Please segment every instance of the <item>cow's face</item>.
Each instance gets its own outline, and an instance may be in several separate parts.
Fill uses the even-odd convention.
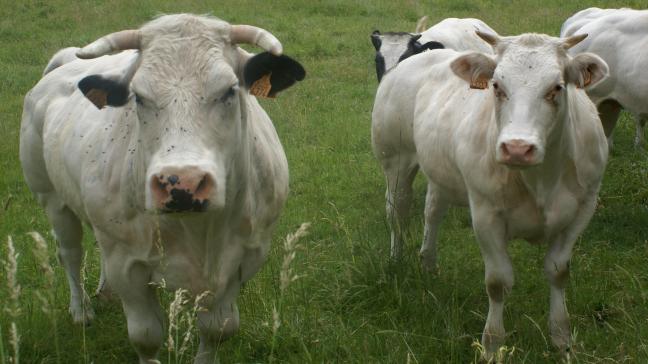
[[[159,18],[140,29],[139,59],[126,74],[132,74],[127,81],[117,81],[121,94],[129,95],[124,102],[136,107],[138,120],[138,158],[145,167],[144,181],[145,209],[157,212],[197,212],[222,209],[241,176],[237,172],[244,168],[249,157],[246,146],[253,141],[247,139],[247,114],[259,111],[249,109],[252,102],[248,94],[251,88],[255,94],[270,97],[304,77],[303,68],[290,58],[265,52],[252,58],[230,40],[230,25],[218,20],[185,15]],[[85,85],[82,80],[79,86],[86,96],[96,94],[101,85]],[[281,45],[272,37],[280,49]]]
[[[497,52],[496,59],[479,53],[474,53],[458,57],[451,66],[455,73],[469,82],[473,88],[488,89],[490,84],[494,97],[495,115],[499,133],[495,148],[495,157],[498,162],[511,166],[524,167],[536,165],[543,162],[546,150],[555,141],[560,137],[552,138],[562,126],[567,110],[567,94],[570,89],[592,85],[603,79],[609,73],[605,62],[593,54],[581,54],[572,59],[565,53],[567,49],[582,40],[583,36],[565,39],[559,39],[537,34],[528,34],[515,37],[499,38],[481,34],[483,38],[494,46]]]
[[[434,49],[445,48],[442,44],[433,40],[422,45],[419,41],[421,34],[415,34],[404,32],[386,32],[382,34],[377,30],[372,33],[371,38],[372,43],[376,51],[375,62],[378,81],[380,82],[385,73],[394,67],[403,60],[409,57],[429,49]]]

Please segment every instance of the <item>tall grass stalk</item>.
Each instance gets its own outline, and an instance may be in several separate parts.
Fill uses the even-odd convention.
[[[87,273],[86,269],[87,265],[87,251],[86,251],[83,258],[81,270],[81,282],[80,282],[83,294],[84,294],[84,298],[82,301],[82,307],[84,314],[88,308],[86,306],[89,302],[85,298],[85,294],[86,290],[85,288],[85,284]],[[90,363],[90,361],[87,349],[86,334],[86,325],[84,324],[81,329],[82,329],[82,348],[84,363]]]
[[[271,348],[269,360],[270,362],[274,362],[274,352],[276,345],[278,331],[281,325],[281,316],[283,299],[290,284],[301,277],[294,273],[291,266],[296,256],[297,251],[301,245],[297,244],[299,240],[308,234],[310,223],[302,223],[298,229],[293,233],[288,234],[284,242],[284,256],[281,267],[280,274],[280,291],[278,301],[273,307],[272,316],[272,335]]]
[[[35,244],[32,250],[37,262],[42,275],[45,281],[45,287],[44,291],[36,291],[36,295],[41,304],[41,309],[51,322],[54,334],[54,341],[56,353],[57,363],[60,363],[60,346],[58,337],[57,322],[57,314],[54,305],[54,282],[55,278],[54,271],[49,262],[49,255],[46,241],[40,233],[33,231],[27,234],[34,240]],[[85,347],[85,334],[83,346]]]
[[[179,331],[179,319],[181,316],[182,310],[189,300],[186,298],[187,290],[180,288],[175,291],[174,300],[169,304],[168,319],[167,351],[167,362],[171,363],[172,352],[176,350],[175,360],[178,361],[178,352],[176,345],[178,341]]]
[[[17,281],[18,259],[19,254],[16,252],[12,238],[8,235],[7,242],[7,258],[3,263],[5,270],[7,284],[9,295],[9,301],[6,306],[5,309],[11,319],[9,331],[9,343],[13,350],[13,357],[10,357],[10,362],[17,364],[20,362],[20,352],[19,348],[20,338],[16,322],[21,312],[19,298],[20,300],[21,288]]]

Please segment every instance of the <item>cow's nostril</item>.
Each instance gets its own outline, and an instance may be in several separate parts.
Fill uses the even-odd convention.
[[[208,199],[214,184],[214,182],[210,174],[205,174],[200,181],[196,187],[194,194],[197,199]]]
[[[167,189],[168,183],[163,182],[164,179],[158,176],[152,176],[150,186],[156,200],[160,201],[164,201],[169,197],[169,193]]]
[[[535,151],[535,146],[530,144],[526,152],[525,153],[525,157],[532,157]]]
[[[168,177],[167,180],[171,185],[172,186],[179,182],[179,177],[176,175],[172,175]]]

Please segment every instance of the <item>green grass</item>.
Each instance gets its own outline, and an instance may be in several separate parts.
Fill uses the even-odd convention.
[[[269,29],[283,42],[286,53],[300,60],[309,73],[306,80],[274,100],[262,102],[278,129],[291,167],[291,193],[274,240],[270,258],[259,274],[247,284],[240,297],[241,323],[240,333],[221,345],[221,362],[266,363],[273,357],[277,362],[428,363],[465,363],[474,361],[475,351],[471,344],[480,339],[487,309],[487,299],[483,285],[483,266],[466,210],[452,209],[445,220],[440,234],[439,275],[432,277],[419,271],[417,253],[422,234],[423,179],[417,179],[413,221],[402,264],[389,264],[388,230],[384,210],[384,181],[370,148],[370,119],[376,85],[369,34],[374,30],[412,30],[419,16],[430,15],[430,25],[446,17],[479,17],[503,35],[534,31],[557,35],[563,21],[576,11],[588,7],[647,6],[640,1],[565,1],[553,0],[514,2],[486,1],[286,1],[93,1],[32,0],[10,4],[7,0],[0,3],[0,172],[0,239],[12,234],[19,254],[18,280],[22,287],[21,313],[18,323],[22,363],[131,363],[137,360],[128,340],[120,304],[93,301],[98,319],[86,329],[72,325],[67,311],[68,291],[62,268],[55,263],[53,241],[47,233],[57,280],[54,287],[47,287],[32,253],[33,241],[25,234],[33,229],[44,234],[50,230],[44,214],[25,186],[18,158],[19,128],[23,95],[37,82],[44,66],[56,50],[64,46],[83,45],[107,33],[138,26],[158,13],[186,12],[211,13],[233,23],[249,23]],[[577,362],[648,362],[648,153],[633,150],[634,123],[624,113],[616,130],[615,149],[610,158],[600,196],[600,207],[575,249],[567,298],[573,326]],[[555,357],[547,342],[548,290],[542,270],[544,247],[515,241],[510,245],[517,281],[506,303],[507,346],[516,348],[511,362],[555,362]],[[313,224],[292,266],[299,278],[280,298],[279,273],[283,257],[282,238],[306,220]],[[88,252],[86,286],[93,291],[98,280],[98,255],[90,232],[84,242]],[[53,288],[57,331],[41,309],[35,292]],[[8,362],[10,317],[0,310],[0,362]],[[272,309],[281,298],[281,326],[273,336]],[[0,305],[7,305],[6,276],[1,270]],[[163,302],[167,306],[172,295],[163,293]],[[1,258],[6,257],[6,243],[0,247]]]

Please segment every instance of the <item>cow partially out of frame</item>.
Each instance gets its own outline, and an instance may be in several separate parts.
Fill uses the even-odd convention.
[[[387,74],[379,86],[373,110],[372,139],[374,152],[384,171],[387,184],[386,205],[392,231],[392,256],[399,257],[402,243],[401,234],[406,223],[411,201],[413,179],[420,166],[428,181],[425,209],[424,237],[420,253],[423,267],[429,270],[435,269],[437,234],[442,218],[450,205],[469,206],[474,230],[485,265],[485,283],[490,305],[481,341],[489,358],[504,343],[505,333],[503,319],[504,297],[513,287],[513,267],[506,248],[510,240],[520,238],[548,246],[544,261],[544,271],[550,287],[549,325],[552,342],[565,354],[570,350],[570,328],[565,295],[573,246],[593,214],[608,154],[606,140],[596,108],[583,89],[594,86],[606,77],[609,69],[604,61],[589,52],[570,57],[566,52],[585,37],[579,36],[561,39],[533,33],[508,38],[478,32],[480,37],[493,46],[495,54],[438,50],[411,57]]]
[[[637,149],[644,145],[644,127],[648,118],[648,81],[644,75],[648,66],[648,55],[645,50],[648,49],[648,10],[590,8],[578,12],[565,21],[561,29],[561,36],[565,37],[583,34],[588,34],[587,38],[569,51],[573,55],[583,52],[590,52],[596,54],[608,63],[610,70],[610,77],[596,86],[588,89],[588,94],[597,106],[608,140],[608,144],[612,148],[613,132],[622,107],[633,114],[636,128],[634,144]]]
[[[240,326],[236,299],[242,283],[253,277],[267,257],[272,233],[288,193],[288,168],[286,158],[272,123],[253,95],[272,97],[306,75],[300,64],[282,54],[282,45],[271,33],[251,25],[231,25],[215,18],[181,14],[161,16],[137,30],[126,30],[108,35],[75,52],[77,57],[71,57],[69,49],[62,51],[49,64],[45,75],[26,97],[21,128],[20,157],[28,186],[46,211],[59,245],[59,255],[66,272],[71,292],[70,311],[75,322],[86,322],[94,316],[80,282],[82,222],[91,225],[100,247],[107,281],[121,299],[127,320],[128,334],[142,364],[154,360],[163,341],[163,315],[153,285],[163,283],[169,289],[184,288],[194,295],[203,295],[197,315],[200,343],[195,363],[214,363],[219,342],[231,336]],[[256,44],[266,51],[253,56],[237,46],[241,43]]]

